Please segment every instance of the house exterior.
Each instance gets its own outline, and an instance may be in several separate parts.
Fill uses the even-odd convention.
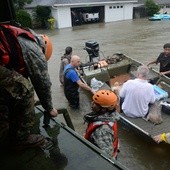
[[[105,23],[123,20],[128,20],[133,18],[133,9],[134,3],[138,1],[136,0],[47,0],[32,0],[34,1],[30,4],[25,6],[25,9],[30,13],[32,13],[32,10],[38,5],[49,7],[51,8],[51,12],[56,21],[55,26],[55,28],[67,28],[76,25],[76,22],[83,22],[83,17],[84,13],[99,13],[99,22],[103,22]]]

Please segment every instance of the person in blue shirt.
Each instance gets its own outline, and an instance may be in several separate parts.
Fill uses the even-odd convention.
[[[66,65],[64,69],[64,92],[65,96],[67,99],[71,108],[78,109],[79,107],[79,94],[78,90],[80,86],[82,88],[84,89],[93,93],[94,93],[91,88],[87,84],[83,83],[78,75],[76,68],[80,66],[80,57],[76,55],[73,55],[71,58],[70,64]]]

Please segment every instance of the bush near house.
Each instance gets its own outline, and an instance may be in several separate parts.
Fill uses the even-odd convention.
[[[153,0],[146,0],[145,3],[145,8],[148,15],[148,16],[152,16],[157,13],[159,12],[160,8]]]
[[[41,28],[48,28],[48,20],[50,17],[51,11],[49,7],[39,6],[37,6],[33,12],[33,17],[35,21],[34,22],[36,21],[37,22],[41,24]]]
[[[17,21],[18,22],[24,27],[27,27],[32,28],[32,20],[30,14],[24,10],[20,10],[16,13]]]
[[[49,29],[54,29],[55,19],[56,18],[50,17],[48,20],[49,25]]]

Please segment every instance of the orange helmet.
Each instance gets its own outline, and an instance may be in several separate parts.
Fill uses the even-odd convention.
[[[45,48],[43,52],[44,52],[47,62],[49,60],[52,54],[52,49],[53,51],[52,47],[52,43],[48,36],[44,35],[41,35],[41,36],[43,39],[45,44]]]
[[[112,107],[114,108],[116,106],[117,102],[117,96],[114,94],[115,93],[109,90],[100,90],[96,92],[93,96],[93,101],[103,107]]]

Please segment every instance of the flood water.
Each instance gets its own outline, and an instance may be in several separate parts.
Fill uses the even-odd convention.
[[[146,19],[142,19],[140,20],[125,21],[103,24],[104,23],[97,24],[93,24],[78,26],[71,28],[56,30],[45,31],[39,30],[40,33],[46,33],[51,39],[53,43],[53,55],[49,62],[49,70],[52,82],[53,99],[55,107],[58,108],[63,107],[67,108],[69,112],[76,130],[76,131],[82,135],[85,131],[86,125],[83,124],[83,114],[89,112],[90,101],[86,101],[84,97],[81,97],[80,105],[81,107],[79,111],[74,111],[69,108],[66,100],[63,94],[63,89],[60,85],[58,77],[60,58],[63,55],[65,47],[69,46],[73,46],[73,54],[76,54],[80,56],[83,62],[88,61],[88,57],[87,52],[83,50],[86,41],[90,40],[94,40],[99,43],[100,49],[105,57],[110,56],[115,53],[120,52],[125,54],[145,64],[155,59],[163,49],[163,45],[168,42],[170,42],[170,21],[149,21]],[[119,160],[123,165],[132,170],[159,170],[170,169],[170,150],[168,145],[159,145],[150,143],[141,137],[137,135],[127,128],[120,125],[119,128],[120,150]],[[59,116],[58,119],[63,120],[62,116]],[[157,69],[159,67],[153,67]]]

